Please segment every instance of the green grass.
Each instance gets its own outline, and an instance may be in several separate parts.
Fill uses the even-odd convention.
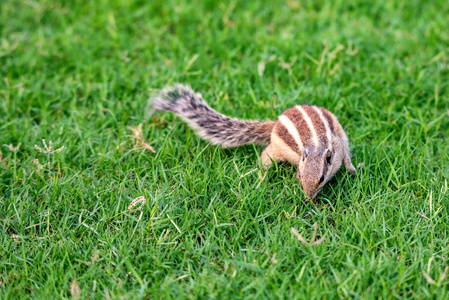
[[[449,274],[444,278],[444,270],[449,264],[449,194],[447,190],[449,150],[449,6],[446,1],[277,1],[269,2],[163,1],[38,1],[1,0],[0,11],[0,298],[71,298],[70,286],[79,286],[82,298],[245,298],[422,298],[447,299],[449,295]],[[262,148],[254,146],[223,150],[199,139],[180,119],[163,112],[146,120],[145,109],[149,97],[159,88],[174,82],[190,83],[216,110],[234,117],[253,119],[275,119],[285,108],[302,103],[324,106],[338,116],[349,137],[354,165],[364,164],[352,178],[342,169],[317,197],[316,203],[305,201],[293,167],[280,163],[261,175],[253,171]],[[289,231],[292,227],[309,240],[315,223],[324,242],[314,247],[303,244]],[[157,153],[136,147],[130,127],[143,125],[143,138]],[[132,200],[141,195],[148,200],[142,211],[131,213],[127,209]],[[53,149],[65,147],[60,153],[41,154],[34,146],[43,147],[42,138],[53,142]]]

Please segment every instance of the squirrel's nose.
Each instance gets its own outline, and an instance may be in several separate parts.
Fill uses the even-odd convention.
[[[306,192],[306,193],[310,199],[314,199],[316,195],[316,192]]]
[[[315,189],[310,189],[303,185],[303,190],[307,195],[309,199],[313,199],[316,195],[317,193]]]
[[[299,178],[298,178],[301,184],[303,190],[308,197],[309,199],[313,199],[316,194],[316,190],[315,188],[310,186],[307,181],[301,180],[302,178],[298,175]]]

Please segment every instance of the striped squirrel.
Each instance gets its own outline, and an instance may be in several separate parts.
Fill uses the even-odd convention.
[[[179,84],[164,89],[150,101],[152,112],[161,111],[170,111],[181,117],[202,138],[223,147],[232,147],[256,143],[254,144],[268,145],[261,154],[261,163],[265,169],[271,165],[273,161],[287,161],[299,167],[296,176],[301,183],[303,190],[310,198],[314,198],[326,183],[338,170],[343,162],[348,172],[352,173],[356,170],[351,162],[347,137],[342,127],[335,116],[324,108],[306,105],[299,105],[288,109],[281,114],[277,121],[248,121],[231,118],[221,114],[214,110],[205,102],[200,94],[193,91],[190,86]]]

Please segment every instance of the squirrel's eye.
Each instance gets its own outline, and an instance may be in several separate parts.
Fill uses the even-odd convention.
[[[324,180],[324,176],[325,175],[321,176],[320,181],[319,179],[319,184],[321,184]]]
[[[331,163],[331,155],[329,155],[326,159],[327,164],[330,165]]]

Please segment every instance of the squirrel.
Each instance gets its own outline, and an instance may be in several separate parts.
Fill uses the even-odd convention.
[[[151,114],[158,111],[167,111],[172,112],[181,117],[199,136],[215,145],[220,145],[224,148],[251,144],[268,145],[261,154],[261,163],[265,170],[272,165],[272,161],[285,161],[297,166],[297,177],[304,191],[311,200],[320,192],[323,187],[344,163],[346,169],[351,174],[356,171],[351,161],[347,136],[341,125],[332,113],[321,107],[305,105],[298,105],[284,111],[279,117],[277,121],[247,121],[228,117],[212,109],[205,101],[199,93],[195,93],[189,85],[176,84],[163,90],[150,100]]]

